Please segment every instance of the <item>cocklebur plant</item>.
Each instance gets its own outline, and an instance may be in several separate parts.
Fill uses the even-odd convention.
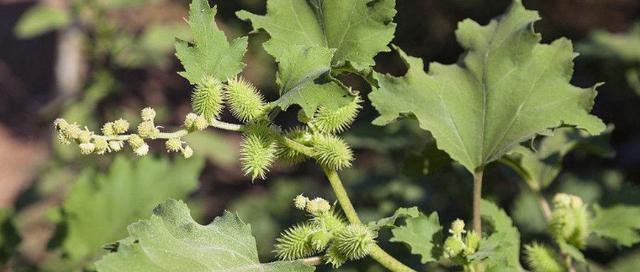
[[[540,135],[559,133],[562,127],[572,126],[587,134],[596,135],[605,129],[604,123],[590,112],[596,95],[595,88],[583,89],[570,84],[574,54],[570,40],[560,39],[549,44],[540,43],[541,37],[532,27],[539,16],[516,0],[506,14],[484,26],[468,19],[461,22],[455,35],[466,52],[457,64],[430,64],[428,73],[423,71],[423,62],[394,47],[409,68],[403,78],[373,72],[374,55],[387,50],[394,31],[395,0],[341,0],[309,1],[268,0],[266,16],[240,11],[238,18],[251,22],[255,31],[266,31],[271,38],[262,46],[278,63],[277,83],[280,96],[276,101],[267,101],[258,89],[240,75],[245,65],[242,61],[248,42],[246,35],[229,41],[214,23],[215,10],[204,0],[192,0],[188,21],[193,34],[193,42],[178,40],[175,51],[185,70],[179,73],[194,86],[191,98],[193,112],[186,115],[181,129],[168,133],[155,122],[155,112],[150,108],[142,110],[136,133],[130,133],[122,120],[106,123],[101,135],[64,120],[56,120],[55,125],[63,142],[78,144],[83,154],[102,154],[119,151],[126,142],[136,154],[143,156],[149,152],[149,141],[164,140],[167,152],[181,152],[186,159],[196,153],[182,138],[188,134],[212,128],[241,132],[240,161],[242,171],[253,180],[267,178],[269,171],[277,161],[293,164],[312,159],[320,166],[334,191],[337,203],[333,204],[322,198],[295,197],[293,205],[309,214],[309,219],[283,231],[275,247],[276,263],[259,263],[250,227],[229,212],[204,227],[191,220],[185,204],[171,199],[156,208],[151,218],[131,225],[128,238],[96,264],[98,271],[123,271],[135,266],[138,272],[169,268],[174,271],[265,271],[314,271],[314,266],[325,263],[335,267],[369,256],[391,271],[414,271],[378,246],[379,232],[390,230],[393,242],[405,244],[422,262],[462,268],[466,271],[522,271],[520,234],[507,214],[493,203],[481,198],[484,169],[514,151],[521,143]],[[430,132],[438,146],[473,175],[472,230],[466,230],[463,220],[453,221],[447,235],[443,232],[438,213],[424,214],[414,207],[398,209],[393,216],[363,225],[337,172],[353,166],[354,152],[339,134],[346,131],[362,108],[364,98],[338,79],[343,72],[362,76],[374,90],[367,96],[380,114],[373,124],[385,125],[404,115],[418,120],[421,128]],[[631,219],[616,230],[604,219],[619,214],[634,214],[639,211],[633,207],[594,209],[594,215],[578,197],[558,195],[548,217],[550,235],[557,244],[558,252],[539,243],[524,248],[529,268],[535,271],[575,271],[575,263],[586,263],[581,250],[587,247],[590,234],[611,238],[626,246],[640,241],[636,233],[640,225]],[[289,128],[276,123],[273,119],[295,105],[301,108],[296,112],[299,123]],[[226,107],[237,120],[237,124],[220,120],[220,113]],[[291,19],[302,23],[290,25]],[[156,258],[169,254],[173,258]],[[534,189],[540,193],[544,186]]]

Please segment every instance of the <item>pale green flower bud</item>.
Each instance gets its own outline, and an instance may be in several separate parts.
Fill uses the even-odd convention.
[[[304,195],[299,195],[294,198],[294,207],[300,210],[304,210],[309,200],[308,198],[303,196]]]
[[[192,130],[194,129],[194,125],[196,120],[199,116],[197,114],[193,113],[188,113],[190,114],[187,114],[184,121],[184,125],[188,130]]]
[[[462,240],[457,237],[451,236],[446,239],[444,244],[443,247],[443,254],[445,258],[453,258],[457,256],[461,253],[462,253],[466,246]]]
[[[144,140],[138,135],[136,134],[132,134],[134,135],[131,135],[128,141],[131,146],[134,150],[143,145],[144,144],[145,144]]]
[[[461,237],[462,234],[466,232],[464,228],[465,228],[465,222],[459,219],[457,219],[452,223],[451,228],[449,231],[452,235],[457,237]]]
[[[474,231],[471,231],[467,234],[466,239],[466,248],[464,252],[464,254],[468,256],[474,254],[477,250],[479,247],[481,239],[480,235]]]
[[[170,138],[172,139],[168,139],[165,143],[165,146],[168,152],[176,152],[181,150],[182,148],[182,142],[180,138]]]
[[[209,123],[205,117],[201,115],[196,118],[193,125],[195,129],[201,131],[206,129],[209,125]]]
[[[113,122],[113,129],[116,134],[120,134],[124,133],[128,131],[130,126],[129,122],[123,119],[119,119]]]
[[[95,144],[91,143],[83,143],[79,144],[79,149],[80,147],[81,154],[86,155],[93,153],[95,149]]]
[[[193,156],[193,151],[191,147],[187,145],[188,146],[186,146],[182,149],[182,153],[185,159],[187,159]]]
[[[155,127],[154,123],[151,121],[145,121],[141,123],[140,123],[138,127],[138,134],[143,138],[148,138],[155,139],[160,133],[159,129]]]
[[[149,147],[146,143],[139,146],[139,147],[134,150],[134,153],[139,156],[143,156],[147,154],[149,150]]]
[[[95,147],[95,153],[98,154],[102,155],[103,154],[109,149],[109,145],[106,139],[101,137],[100,138],[96,138],[94,141]]]
[[[78,135],[78,141],[81,143],[89,143],[91,139],[93,133],[90,131],[86,129],[81,131],[80,132]]]
[[[119,151],[123,148],[124,144],[124,142],[122,141],[110,141],[109,143],[109,147],[112,151],[116,152]]]
[[[320,198],[316,198],[312,200],[307,202],[306,208],[308,212],[312,214],[316,214],[328,212],[331,208],[331,206],[327,200]]]
[[[143,121],[150,121],[154,120],[156,116],[156,112],[153,108],[147,107],[141,110],[141,117]]]
[[[114,124],[113,122],[109,122],[104,124],[101,130],[103,134],[103,135],[108,136],[112,136],[116,135],[116,133],[114,128]]]

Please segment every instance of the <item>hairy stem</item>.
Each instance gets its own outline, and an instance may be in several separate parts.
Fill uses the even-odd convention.
[[[484,169],[480,167],[473,175],[474,182],[473,183],[473,228],[475,232],[481,235],[482,231],[481,218],[481,210],[482,188],[483,175]]]

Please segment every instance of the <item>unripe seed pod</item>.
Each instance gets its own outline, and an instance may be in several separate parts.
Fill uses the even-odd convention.
[[[527,262],[530,268],[534,272],[566,272],[565,267],[563,266],[558,258],[556,253],[546,246],[539,244],[535,243],[533,244],[525,246],[525,253]]]
[[[201,83],[197,85],[192,95],[192,107],[195,113],[203,116],[208,121],[209,121],[217,117],[221,111],[223,106],[223,85],[218,79],[208,76],[206,76]]]
[[[152,121],[154,120],[156,116],[156,112],[153,108],[149,107],[147,107],[141,110],[141,119],[144,121]]]
[[[375,243],[376,234],[366,226],[351,224],[334,234],[333,241],[332,243],[341,255],[345,256],[348,260],[355,260],[360,259],[368,255],[372,247]]]
[[[317,231],[313,227],[307,224],[301,224],[287,229],[276,241],[275,252],[277,257],[282,260],[293,260],[310,256],[316,252],[313,248],[310,241],[311,235]]]
[[[342,254],[334,244],[331,244],[327,250],[325,254],[325,258],[327,263],[331,264],[333,268],[338,268],[340,267],[348,260],[347,257]]]
[[[311,237],[311,243],[313,247],[316,251],[321,251],[325,249],[326,248],[333,237],[331,233],[327,231],[322,230],[314,233]]]
[[[481,236],[474,231],[471,231],[467,234],[466,239],[466,248],[464,253],[467,257],[475,253],[479,247],[481,239],[482,239]]]
[[[351,103],[337,109],[333,109],[323,106],[319,107],[311,121],[314,126],[323,133],[330,134],[340,133],[350,126],[355,119],[361,107],[360,103],[363,102],[359,96],[355,96]]]
[[[445,258],[453,258],[457,256],[463,252],[466,247],[465,243],[458,237],[453,236],[449,236],[445,241],[443,247],[443,254]]]
[[[265,114],[266,105],[262,96],[254,86],[250,83],[241,78],[234,78],[229,80],[226,88],[225,89],[225,96],[233,115],[243,122],[252,121]]]
[[[253,181],[257,178],[265,179],[266,174],[274,161],[275,160],[278,147],[274,139],[268,135],[267,136],[255,133],[245,134],[241,148],[241,157],[240,159],[245,175],[251,175]]]
[[[554,208],[550,222],[550,228],[554,238],[572,245],[581,250],[586,244],[590,231],[589,227],[591,218],[586,206],[584,205],[579,197],[566,194],[557,194],[554,200]]]
[[[319,135],[313,139],[313,157],[323,166],[331,169],[340,170],[351,166],[351,162],[353,159],[353,154],[349,146],[341,139],[332,135]]]

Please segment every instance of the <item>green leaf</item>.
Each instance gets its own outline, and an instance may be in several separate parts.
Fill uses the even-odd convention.
[[[74,183],[67,198],[64,202],[62,208],[63,221],[58,224],[65,230],[63,240],[62,248],[69,263],[76,264],[87,260],[101,253],[101,248],[106,244],[126,237],[126,226],[142,216],[146,216],[149,210],[165,199],[172,197],[184,197],[197,187],[199,173],[203,166],[202,160],[192,159],[188,160],[178,159],[172,162],[166,159],[143,158],[138,161],[133,161],[124,157],[116,157],[107,173],[101,174],[91,170],[85,171]]]
[[[388,51],[387,45],[392,40],[396,25],[392,22],[395,15],[395,0],[355,0],[351,1],[337,0],[311,0],[307,1],[293,0],[267,0],[267,14],[262,16],[243,11],[236,13],[240,19],[251,21],[254,30],[263,29],[271,35],[270,45],[265,49],[279,61],[277,56],[286,56],[289,52],[292,45],[299,45],[309,48],[320,47],[335,51],[330,63],[334,67],[341,67],[349,64],[359,71],[366,69],[374,65],[373,57],[380,52]]]
[[[612,130],[612,127],[602,134],[597,136],[589,136],[586,132],[567,127],[554,130],[554,135],[543,138],[535,147],[535,151],[523,146],[516,146],[502,161],[511,167],[522,176],[531,188],[535,190],[544,189],[553,182],[560,172],[564,156],[575,149],[583,149],[604,156],[611,156],[615,153],[608,144],[609,137]]]
[[[29,39],[47,32],[67,26],[71,23],[71,15],[68,10],[55,8],[44,5],[36,5],[25,12],[21,17],[17,23],[14,31],[15,31],[17,37],[23,39]]]
[[[440,224],[438,214],[435,212],[428,216],[421,214],[417,217],[406,219],[406,225],[392,229],[393,236],[389,241],[396,242],[401,242],[410,247],[412,254],[421,255],[421,263],[435,262],[441,254],[441,249],[435,246],[442,244],[442,227]]]
[[[640,51],[637,49],[640,48],[640,23],[636,23],[627,33],[612,33],[605,31],[594,31],[591,35],[589,43],[580,44],[577,49],[583,54],[616,59],[621,61],[632,62],[636,62],[640,61]]]
[[[315,271],[314,267],[304,265],[302,262],[278,262],[263,264],[259,263],[255,240],[251,233],[251,227],[240,220],[237,215],[227,212],[222,216],[216,218],[210,225],[200,225],[191,218],[188,207],[182,201],[168,200],[155,208],[150,219],[136,222],[128,226],[129,237],[119,242],[116,251],[103,257],[96,265],[98,272],[120,271],[139,272],[184,271],[196,272],[233,271],[272,271],[276,272]]]
[[[394,227],[397,220],[403,218],[409,219],[417,217],[421,215],[417,207],[413,207],[409,208],[398,208],[392,216],[383,218],[377,221],[368,223],[368,227],[374,230],[378,230],[382,228],[387,228]]]
[[[610,238],[614,240],[619,244],[623,246],[631,246],[639,242],[640,242],[640,235],[638,231],[640,231],[640,207],[634,206],[618,206],[610,208],[595,208],[595,216],[593,220],[592,231],[599,236]]]
[[[484,26],[470,20],[464,20],[459,25],[456,35],[459,42],[467,51],[457,64],[445,65],[438,63],[430,64],[428,75],[422,70],[423,62],[400,51],[400,55],[409,68],[407,74],[400,78],[389,75],[374,74],[380,86],[369,95],[372,103],[381,115],[373,123],[379,125],[388,124],[403,114],[414,114],[422,128],[431,132],[440,148],[472,172],[488,163],[500,158],[518,144],[548,130],[563,125],[572,125],[585,130],[591,134],[598,134],[606,128],[601,120],[589,113],[593,105],[596,94],[595,88],[583,89],[570,84],[574,54],[570,40],[559,39],[549,44],[539,44],[541,37],[532,30],[532,24],[539,19],[537,12],[527,10],[516,0],[506,14]]]
[[[14,255],[21,241],[21,237],[15,225],[14,218],[14,212],[10,209],[0,209],[0,264],[6,264],[10,258]]]
[[[635,272],[640,270],[640,252],[637,251],[615,259],[614,261],[609,264],[610,270],[607,271],[620,272]]]
[[[485,223],[491,226],[492,231],[489,237],[481,242],[481,250],[485,251],[482,244],[489,245],[493,253],[488,255],[484,263],[488,272],[503,271],[524,271],[519,262],[520,238],[518,230],[513,225],[511,218],[501,209],[494,204],[486,200],[482,200],[481,205],[481,215]]]
[[[211,8],[207,0],[193,0],[190,6],[189,18],[188,21],[194,39],[193,46],[187,42],[179,39],[176,42],[176,55],[180,60],[186,71],[178,73],[184,77],[193,85],[200,83],[204,76],[212,76],[223,81],[240,73],[245,65],[242,60],[247,48],[247,37],[240,37],[235,39],[229,43],[224,33],[215,24],[214,17],[217,11],[215,6]]]

